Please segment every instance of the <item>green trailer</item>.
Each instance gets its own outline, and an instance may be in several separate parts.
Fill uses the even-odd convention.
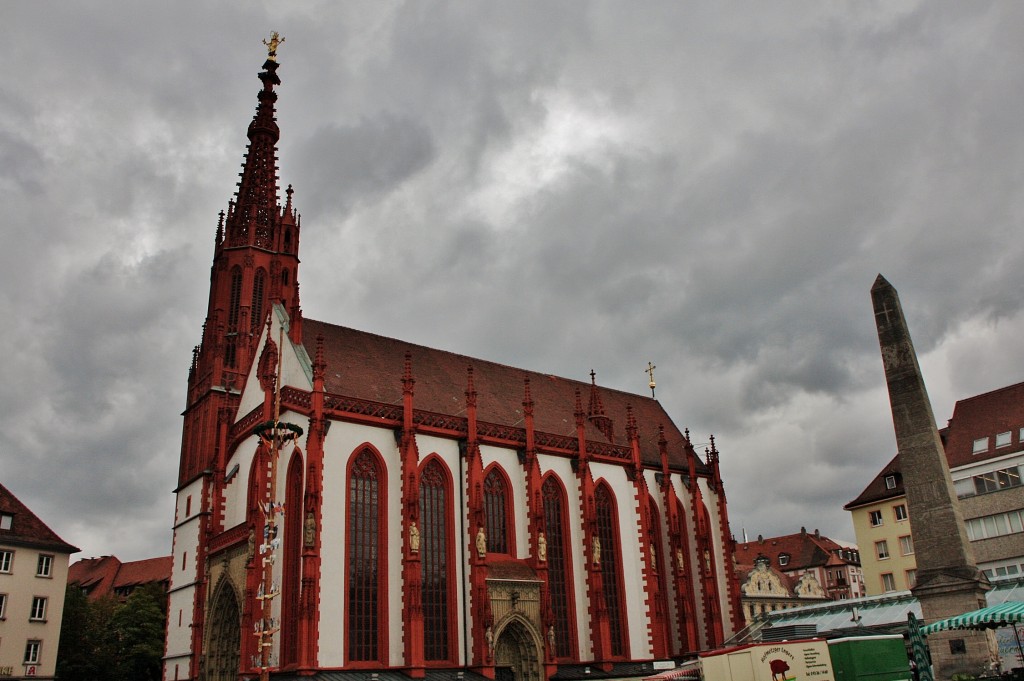
[[[913,679],[903,638],[899,635],[878,635],[828,640],[828,648],[836,681],[907,681]]]

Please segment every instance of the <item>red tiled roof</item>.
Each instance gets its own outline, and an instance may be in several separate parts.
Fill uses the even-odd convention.
[[[317,336],[324,336],[325,389],[328,393],[393,405],[402,405],[402,378],[406,352],[411,352],[412,374],[415,379],[414,408],[439,414],[464,417],[466,408],[467,368],[473,367],[478,421],[505,426],[523,427],[524,378],[529,377],[533,402],[535,431],[575,438],[575,391],[579,389],[583,405],[589,404],[591,384],[537,372],[529,371],[314,320],[304,319],[303,342],[310,357],[315,357]],[[653,398],[597,386],[600,402],[613,425],[613,444],[626,446],[627,405],[631,406],[638,424],[642,462],[649,466],[660,466],[658,443],[658,425],[664,425],[670,464],[674,470],[686,469],[685,438],[659,403]],[[588,419],[585,428],[588,441],[609,442],[609,438]],[[698,470],[706,471],[698,456]]]
[[[114,580],[121,564],[117,558],[112,556],[85,558],[70,565],[68,575],[68,584],[76,584],[85,590],[92,597],[97,598],[102,595],[106,595],[112,592]]]
[[[947,459],[951,468],[957,467],[983,460],[1002,456],[1024,450],[1024,444],[1019,437],[1021,428],[1024,428],[1024,382],[958,401],[954,408],[953,415],[949,422],[946,449]],[[987,452],[973,454],[973,441],[984,437],[990,438]],[[994,439],[996,434],[1010,431],[1010,445],[996,449]]]
[[[1019,433],[1024,426],[1024,383],[1019,383],[958,401],[947,427],[939,430],[949,468],[953,468],[1018,452],[1024,449]],[[872,480],[859,496],[845,505],[843,509],[848,510],[905,494],[898,453]],[[973,441],[985,437],[989,438],[988,451],[973,454]],[[996,449],[994,439],[996,434],[1010,432],[1010,445]],[[896,475],[896,487],[891,490],[885,487],[885,478],[890,475]]]
[[[7,530],[0,530],[0,544],[23,546],[57,552],[71,554],[79,551],[79,549],[65,542],[12,493],[0,483],[0,512],[13,516],[11,528]]]
[[[173,564],[173,556],[160,557],[122,563],[114,583],[114,588],[129,586],[135,586],[157,582],[169,582]]]
[[[772,567],[779,568],[779,554],[787,554],[790,561],[780,569],[788,572],[827,565],[834,555],[834,551],[843,547],[834,541],[824,536],[811,533],[801,532],[794,534],[757,540],[745,543],[737,543],[735,551],[735,561],[741,565],[752,565],[758,554],[763,554],[771,560]]]
[[[538,578],[534,570],[522,560],[508,558],[508,559],[487,560],[488,570],[488,578],[506,580],[529,581],[536,581]]]
[[[69,569],[68,583],[77,585],[87,591],[89,598],[93,600],[110,595],[120,588],[140,586],[151,583],[169,582],[172,569],[172,556],[166,556],[123,563],[113,555],[104,557],[83,559],[72,564]]]

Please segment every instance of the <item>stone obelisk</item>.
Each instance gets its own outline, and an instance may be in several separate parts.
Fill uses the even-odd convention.
[[[896,290],[879,274],[871,290],[874,312],[908,507],[917,566],[916,584],[911,591],[920,603],[925,621],[929,623],[986,606],[985,593],[991,586],[977,567],[934,418],[923,377]],[[994,658],[994,640],[989,632],[969,631],[944,631],[928,637],[936,679],[948,679],[958,672],[980,673]]]

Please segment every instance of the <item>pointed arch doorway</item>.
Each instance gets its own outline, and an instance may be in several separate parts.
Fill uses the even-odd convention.
[[[517,616],[508,621],[500,631],[495,641],[494,653],[495,661],[495,681],[543,681],[542,668],[542,649],[541,642],[532,626]]]
[[[238,678],[241,639],[239,602],[234,588],[225,580],[219,586],[212,602],[207,646],[206,677],[207,681],[233,681]]]

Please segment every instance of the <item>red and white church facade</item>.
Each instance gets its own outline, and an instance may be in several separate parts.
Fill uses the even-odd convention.
[[[656,399],[577,381],[468,357],[302,317],[297,273],[301,224],[289,186],[280,205],[276,161],[279,133],[275,111],[278,62],[272,52],[265,65],[238,193],[218,222],[207,319],[190,368],[178,481],[164,679],[253,679],[267,665],[273,678],[403,675],[407,677],[482,677],[526,681],[649,674],[656,663],[717,647],[742,624],[725,497],[715,444],[700,456]],[[259,434],[277,414],[303,434],[275,453]],[[262,644],[267,642],[269,665],[261,660]],[[267,533],[268,509],[277,526]]]

